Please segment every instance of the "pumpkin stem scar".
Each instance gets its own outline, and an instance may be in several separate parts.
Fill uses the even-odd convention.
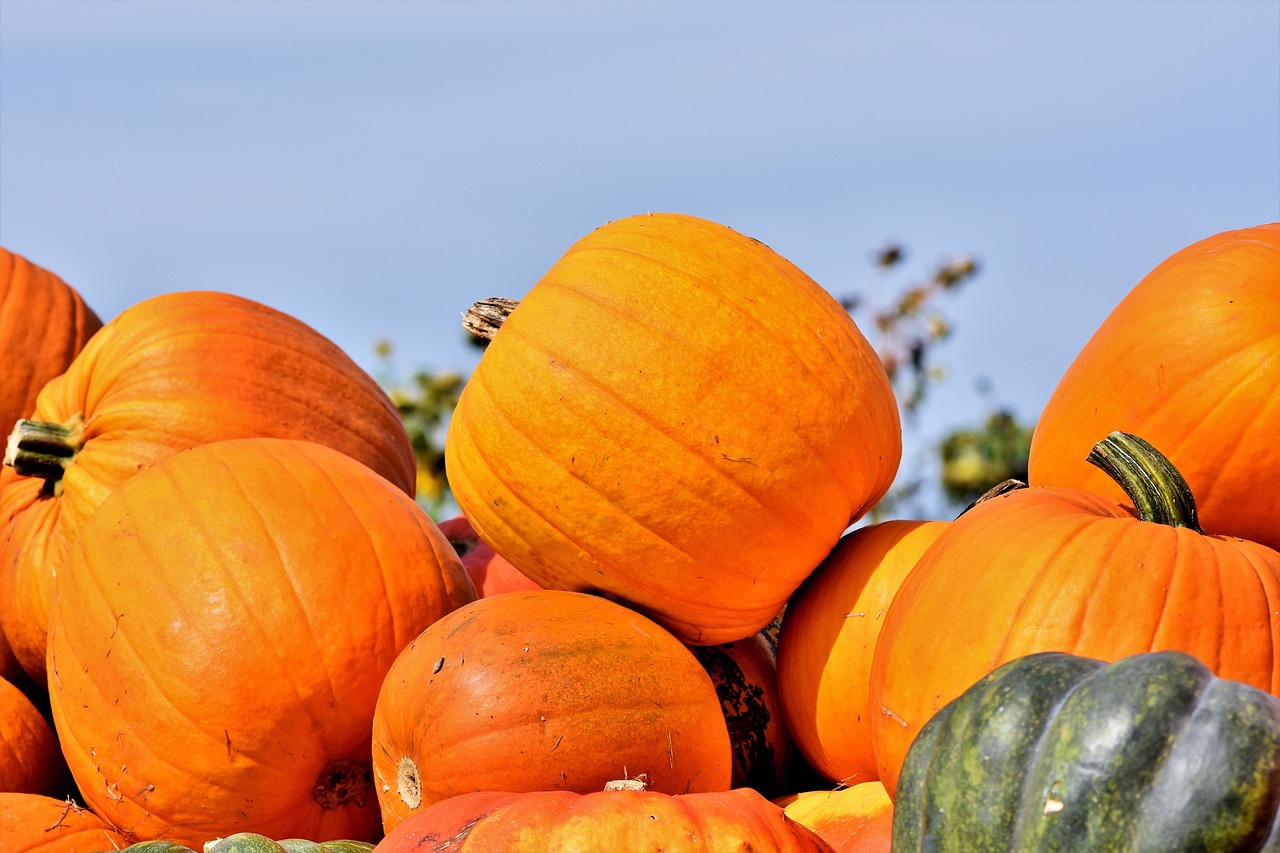
[[[372,787],[372,769],[370,763],[351,759],[333,759],[326,763],[320,774],[312,791],[312,798],[326,810],[332,810],[351,803],[358,807],[363,807],[368,790]]]
[[[1115,431],[1094,446],[1086,460],[1099,468],[1121,486],[1133,502],[1140,520],[1203,532],[1199,525],[1194,497],[1185,479],[1168,459],[1147,441],[1135,435]]]
[[[19,419],[9,437],[3,462],[21,476],[42,478],[55,495],[61,493],[61,480],[65,469],[71,465],[84,442],[85,422],[83,414],[78,414],[65,423],[53,423]]]
[[[410,756],[403,756],[399,763],[397,778],[397,790],[401,799],[408,808],[412,810],[421,807],[422,801],[421,782],[416,764]]]

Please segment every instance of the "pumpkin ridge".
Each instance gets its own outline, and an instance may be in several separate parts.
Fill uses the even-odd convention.
[[[798,527],[808,526],[811,521],[809,516],[799,511],[799,506],[789,499],[783,503],[789,508],[794,505],[796,509],[794,513],[783,511],[764,502],[761,496],[717,465],[708,457],[698,453],[682,441],[659,421],[638,411],[606,383],[602,382],[578,365],[557,359],[558,365],[574,372],[582,382],[599,392],[600,396],[616,404],[628,414],[650,427],[655,433],[668,441],[680,451],[699,463],[702,468],[710,470],[720,479],[727,482],[771,516],[788,519],[790,523]],[[548,352],[541,342],[517,329],[517,334],[528,346],[544,353]],[[573,472],[565,472],[597,493],[604,495],[599,488],[589,483]],[[807,454],[812,458],[819,458],[810,447]],[[516,429],[528,438],[528,432]],[[544,450],[545,455],[549,458],[555,458]],[[508,423],[516,423],[509,418]]]

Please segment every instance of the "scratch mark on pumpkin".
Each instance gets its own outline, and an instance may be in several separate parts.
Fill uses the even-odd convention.
[[[554,752],[558,747],[563,739],[563,735],[559,735],[550,750],[550,752]]]
[[[669,758],[669,769],[674,770],[674,761],[673,740],[671,732],[669,730],[666,734],[668,758]]]
[[[908,728],[909,726],[908,722],[904,719],[889,709],[881,705],[881,713],[898,723],[904,728]]]

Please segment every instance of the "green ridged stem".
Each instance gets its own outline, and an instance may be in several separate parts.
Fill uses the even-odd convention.
[[[62,477],[67,467],[74,463],[76,455],[83,445],[85,428],[83,415],[78,415],[66,423],[55,423],[21,419],[17,421],[7,443],[4,464],[14,469],[19,475],[42,478],[55,494],[60,494]]]
[[[1200,531],[1194,498],[1186,481],[1173,464],[1151,444],[1140,437],[1119,431],[1115,431],[1094,446],[1086,460],[1098,467],[1122,487],[1133,503],[1140,520]]]

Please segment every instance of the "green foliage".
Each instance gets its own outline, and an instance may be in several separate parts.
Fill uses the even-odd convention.
[[[998,410],[989,414],[981,427],[955,430],[944,438],[939,449],[942,464],[941,484],[945,494],[955,504],[964,505],[972,502],[997,484],[1010,479],[1026,482],[1032,428],[1018,422],[1011,412]]]

